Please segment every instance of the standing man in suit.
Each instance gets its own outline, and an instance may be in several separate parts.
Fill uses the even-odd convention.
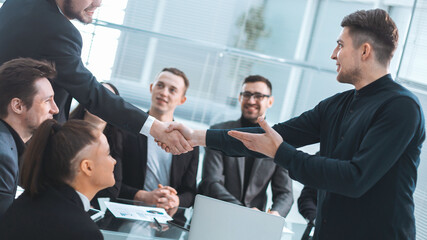
[[[9,61],[0,66],[0,218],[12,203],[15,197],[18,182],[19,168],[18,160],[25,148],[25,144],[31,137],[33,133],[44,120],[53,118],[53,115],[58,113],[58,109],[54,101],[54,93],[49,80],[55,76],[55,68],[48,63],[24,58]]]
[[[54,63],[57,70],[57,77],[52,85],[55,92],[55,100],[59,107],[59,113],[56,117],[61,123],[67,120],[72,98],[74,98],[89,111],[107,122],[124,130],[145,135],[150,135],[171,145],[171,152],[178,153],[180,149],[184,152],[192,150],[185,139],[177,132],[170,134],[165,134],[166,124],[148,116],[148,114],[133,106],[104,88],[95,78],[89,70],[85,68],[81,60],[82,38],[79,32],[69,20],[76,19],[83,23],[91,23],[93,13],[100,5],[102,0],[7,0],[0,9],[0,64],[18,57],[30,57],[36,59],[44,59]]]
[[[120,196],[126,198],[135,200],[165,208],[167,210],[180,206],[185,207],[189,207],[193,204],[195,196],[197,192],[196,183],[196,179],[199,156],[199,150],[197,146],[194,150],[181,155],[174,155],[164,152],[155,142],[153,137],[149,136],[135,135],[127,134],[124,141],[123,148],[123,177]],[[169,122],[173,121],[174,113],[176,107],[183,104],[186,100],[185,94],[189,84],[187,77],[183,72],[175,68],[164,68],[158,75],[155,81],[150,85],[151,99],[151,103],[149,114],[162,122]]]
[[[225,201],[264,211],[266,206],[267,199],[266,190],[271,181],[273,197],[273,204],[269,213],[280,216],[286,217],[290,210],[293,202],[292,187],[292,180],[290,179],[286,170],[275,164],[272,158],[236,157],[230,157],[217,150],[206,148],[203,169],[202,181],[199,187],[200,192],[205,195]],[[240,119],[221,123],[212,126],[211,129],[225,129],[247,127],[259,127],[257,120],[258,117],[265,117],[267,109],[271,107],[274,101],[272,94],[272,86],[269,80],[259,75],[253,75],[246,78],[243,83],[242,90],[239,97],[242,115]]]

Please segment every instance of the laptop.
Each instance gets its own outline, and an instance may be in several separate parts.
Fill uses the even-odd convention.
[[[258,240],[263,239],[276,240],[280,240],[285,222],[285,218],[276,216],[270,214],[234,204],[211,198],[201,195],[197,195],[195,200],[194,209],[189,236],[189,240],[237,240],[241,239],[250,240]]]

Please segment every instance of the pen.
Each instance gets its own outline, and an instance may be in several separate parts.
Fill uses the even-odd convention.
[[[156,218],[153,218],[156,225],[159,231],[162,231],[162,225],[160,224]]]

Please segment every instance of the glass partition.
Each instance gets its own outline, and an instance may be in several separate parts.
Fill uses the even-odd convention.
[[[190,81],[190,87],[187,93],[187,102],[176,109],[176,118],[196,127],[204,128],[215,123],[239,118],[240,114],[238,95],[243,79],[250,74],[263,75],[272,81],[275,103],[266,116],[270,124],[284,121],[313,107],[321,100],[336,93],[353,87],[336,82],[335,63],[330,57],[341,29],[340,22],[343,16],[360,9],[382,8],[389,12],[399,28],[400,36],[399,46],[392,61],[390,71],[395,78],[417,94],[424,108],[427,109],[427,82],[426,78],[427,48],[427,0],[353,0],[220,0],[216,1],[182,0],[103,0],[103,6],[96,12],[94,24],[84,25],[73,21],[82,34],[84,44],[82,58],[86,65],[100,81],[112,81],[117,85],[123,97],[146,111],[150,104],[149,85],[163,67],[177,67],[186,73]],[[417,239],[427,239],[427,164],[427,156],[423,148],[419,170],[418,186],[415,193],[417,233]],[[300,185],[295,184],[295,194],[298,198]],[[4,1],[0,0],[0,8]]]

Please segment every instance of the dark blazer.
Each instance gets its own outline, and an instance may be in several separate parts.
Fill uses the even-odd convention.
[[[246,192],[244,192],[245,157],[230,157],[225,155],[221,152],[206,147],[202,178],[199,189],[202,194],[215,198],[249,207],[256,207],[261,210],[265,210],[267,198],[266,189],[271,181],[273,196],[273,205],[271,210],[278,211],[281,216],[286,216],[289,212],[293,203],[292,182],[287,171],[274,163],[273,159],[269,158],[256,158],[253,165]],[[241,128],[241,120],[231,121],[213,125],[211,129],[220,129]]]
[[[6,125],[0,120],[0,220],[4,213],[12,203],[15,197],[17,187],[18,179],[19,168],[18,161],[18,153],[14,138]]]
[[[91,240],[104,239],[97,226],[92,220],[88,214],[84,211],[82,201],[74,189],[66,184],[58,187],[48,187],[36,197],[32,198],[25,192],[17,199],[14,202],[0,221],[0,239],[5,240],[13,239],[14,240],[28,239],[37,240],[60,240]]]
[[[138,190],[143,190],[145,181],[147,161],[147,137],[142,135],[125,134],[123,148],[123,157],[122,162],[123,176],[120,197],[129,199],[133,199]],[[197,193],[196,181],[199,158],[199,148],[195,147],[193,151],[178,155],[173,155],[172,160],[170,182],[170,186],[177,190],[181,208],[182,207],[189,207],[193,205],[195,196]]]
[[[109,123],[128,131],[139,132],[148,117],[146,113],[131,105],[102,86],[95,78],[89,70],[84,67],[81,59],[82,39],[80,33],[68,19],[61,14],[54,0],[7,0],[0,10],[0,64],[18,57],[28,57],[36,59],[45,59],[55,63],[58,74],[52,85],[55,93],[55,101],[61,111],[54,117],[63,123],[67,119],[72,98],[76,99],[92,113],[100,117]]]

